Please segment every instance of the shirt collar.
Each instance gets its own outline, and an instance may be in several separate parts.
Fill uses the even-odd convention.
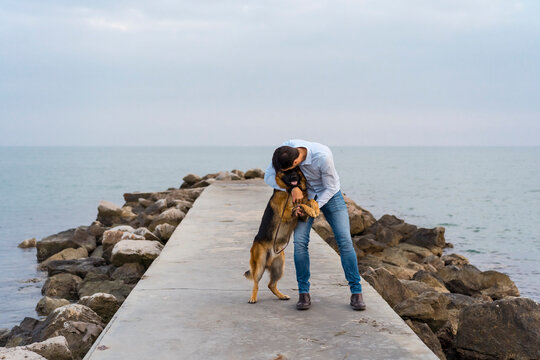
[[[306,158],[305,159],[300,165],[311,165],[312,159],[312,153],[310,149],[306,146],[299,146],[301,147],[305,147],[307,150]]]

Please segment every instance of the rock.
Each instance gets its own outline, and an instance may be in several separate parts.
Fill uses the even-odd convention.
[[[124,193],[123,196],[126,203],[131,203],[138,202],[139,199],[151,199],[154,195],[156,193],[150,192],[134,192],[132,193]]]
[[[4,347],[7,342],[9,336],[10,330],[5,328],[0,328],[0,347]]]
[[[40,262],[61,251],[67,248],[78,248],[79,246],[73,240],[73,236],[76,230],[77,229],[73,228],[47,237],[37,242],[36,246],[37,250],[37,258]]]
[[[435,291],[445,293],[449,293],[449,290],[444,286],[444,282],[437,275],[421,270],[414,274],[413,280],[422,282],[428,285]]]
[[[165,223],[163,224],[157,225],[154,231],[159,238],[160,240],[165,242],[168,241],[174,232],[176,228],[175,226]]]
[[[64,336],[57,336],[48,339],[44,341],[31,344],[22,347],[22,349],[31,351],[40,355],[49,360],[72,360],[72,354],[69,348],[67,340]]]
[[[111,229],[104,232],[103,237],[103,258],[110,262],[112,250],[117,243],[123,240],[144,240],[144,236],[138,235],[128,231],[126,226],[122,228]],[[130,228],[134,230],[133,228],[129,227]]]
[[[94,221],[88,228],[88,230],[87,230],[89,234],[94,236],[96,239],[100,238],[107,229],[107,227],[100,222],[98,221]]]
[[[144,266],[138,263],[126,263],[114,271],[111,276],[113,280],[121,280],[127,284],[136,284],[140,280],[143,275],[145,271]]]
[[[96,241],[96,236],[90,233],[88,226],[79,226],[75,231],[73,236],[73,240],[78,246],[86,249],[89,253],[96,249],[97,244]]]
[[[144,210],[144,213],[150,215],[156,215],[160,213],[165,209],[167,208],[167,200],[168,199],[164,198],[158,200]]]
[[[375,239],[380,242],[388,246],[393,247],[397,246],[403,237],[401,233],[389,227],[385,226],[379,222],[375,222],[368,230],[368,232],[375,235]]]
[[[20,324],[12,328],[7,336],[4,340],[6,347],[14,347],[28,344],[32,342],[32,334],[34,330],[39,324],[39,320],[29,317],[25,317]]]
[[[104,325],[100,317],[93,310],[86,306],[78,304],[69,304],[56,309],[51,313],[47,317],[35,330],[32,339],[35,342],[40,342],[58,336],[64,336],[67,342],[74,359],[81,359],[88,351],[103,329]]]
[[[439,359],[445,360],[447,358],[444,354],[440,343],[437,337],[429,327],[428,325],[422,322],[418,321],[410,320],[405,320],[407,324],[426,345],[431,350],[435,353]]]
[[[35,309],[38,314],[42,316],[46,316],[56,309],[62,306],[70,304],[69,300],[61,298],[55,298],[47,296],[42,297],[37,304]]]
[[[125,284],[122,280],[113,280],[113,281],[88,278],[81,283],[79,287],[78,292],[80,298],[93,295],[97,293],[105,293],[109,294],[114,295],[119,302],[122,303],[132,290],[134,285]]]
[[[374,255],[380,257],[383,262],[397,266],[418,271],[425,269],[419,263],[414,262],[409,259],[410,254],[415,255],[409,252],[403,251],[396,247],[387,247],[381,252]]]
[[[230,176],[232,181],[242,180],[243,178],[233,173],[231,173]]]
[[[416,294],[403,285],[398,279],[387,270],[383,268],[378,268],[378,269],[366,272],[362,276],[384,299],[392,308],[406,299],[413,298]]]
[[[442,255],[442,250],[445,246],[445,240],[444,235],[445,231],[444,227],[437,227],[432,229],[420,228],[408,238],[404,238],[404,242],[419,246],[424,247],[432,251],[436,255]]]
[[[215,179],[221,181],[228,181],[232,180],[231,175],[229,172],[220,171],[222,172],[219,172]]]
[[[431,271],[437,271],[441,269],[445,266],[444,261],[440,260],[442,259],[435,255],[429,255],[423,259],[422,264],[426,264],[430,265],[435,269]]]
[[[240,170],[236,169],[232,169],[234,170],[231,170],[231,174],[233,174],[237,176],[241,179],[245,178],[244,177],[244,172]]]
[[[210,178],[208,179],[202,180],[191,186],[191,188],[201,188],[206,187],[210,185],[217,180]]]
[[[103,247],[104,246],[100,245],[90,254],[90,257],[97,258],[102,258],[103,256]]]
[[[175,199],[174,202],[174,207],[175,207],[185,213],[186,213],[190,210],[193,205],[193,203],[185,200],[179,200]]]
[[[508,296],[519,296],[519,292],[513,281],[505,274],[494,271],[488,271],[482,272],[472,265],[467,264],[461,266],[449,265],[439,270],[437,274],[444,282],[446,287],[452,292],[468,295],[477,295],[481,294],[486,295],[495,300]]]
[[[137,235],[142,236],[144,239],[149,240],[153,240],[158,241],[160,240],[158,236],[157,236],[152,232],[146,228],[144,227],[140,227],[133,231],[134,234]]]
[[[23,349],[18,347],[13,348],[0,348],[0,360],[45,360],[47,359],[38,354],[32,351]]]
[[[97,221],[98,221],[107,226],[112,226],[113,224],[117,224],[121,222],[122,211],[123,212],[122,208],[109,201],[101,200],[98,206],[98,210]]]
[[[365,234],[367,235],[356,236],[352,236],[352,240],[357,250],[360,250],[367,254],[370,254],[383,251],[386,247],[386,244],[380,242],[375,239],[375,234]]]
[[[423,247],[407,243],[402,243],[401,242],[396,246],[401,250],[409,252],[414,254],[421,259],[432,256],[435,256],[431,251]]]
[[[153,203],[150,199],[140,198],[138,198],[138,203],[144,208],[146,208],[152,205]]]
[[[84,258],[88,258],[88,252],[85,248],[81,247],[76,249],[72,248],[67,248],[55,254],[48,258],[39,265],[40,269],[46,269],[49,263],[56,261],[67,260],[71,260]]]
[[[441,258],[445,265],[464,265],[469,264],[469,262],[467,258],[461,255],[457,254],[453,254],[443,255]]]
[[[32,239],[27,239],[21,242],[18,246],[20,248],[31,248],[36,247],[36,244],[37,242],[35,238],[30,238]]]
[[[189,187],[195,184],[201,180],[201,179],[198,175],[192,174],[188,174],[182,179],[186,185],[188,187]]]
[[[157,241],[141,240],[136,241],[130,240],[122,240],[113,247],[111,260],[114,265],[119,267],[127,263],[139,263],[148,268],[153,261],[157,258],[163,249],[163,245]]]
[[[246,171],[244,175],[245,179],[264,178],[264,172],[262,169],[256,168],[254,169],[250,169]]]
[[[62,260],[49,262],[47,265],[48,276],[51,276],[62,273],[68,273],[76,275],[82,278],[86,276],[89,271],[95,271],[97,267],[105,266],[107,264],[103,258],[88,257],[86,258],[71,260]]]
[[[459,327],[457,332],[456,343],[457,350],[464,358],[471,359],[540,359],[540,305],[531,299],[511,297],[489,303],[472,305],[463,309],[459,315]]]
[[[154,230],[156,226],[165,223],[176,226],[182,221],[186,214],[178,209],[174,208],[170,208],[162,212],[162,213],[155,217],[151,224],[149,226],[149,230]]]
[[[79,305],[80,304],[87,306],[97,313],[101,318],[106,325],[114,315],[121,305],[114,295],[106,293],[95,293],[94,295],[82,297],[79,301]]]
[[[431,291],[435,290],[429,285],[423,282],[412,280],[399,280],[402,284],[416,296],[425,292]]]
[[[368,211],[362,208],[358,205],[351,199],[344,195],[344,199],[348,209],[349,218],[350,222],[350,230],[351,234],[359,234],[363,232],[368,228],[372,226],[376,221],[372,214]]]
[[[42,294],[51,297],[55,297],[62,298],[70,300],[78,300],[78,293],[77,289],[82,280],[81,278],[75,275],[66,273],[62,273],[50,277],[47,279],[42,289]]]

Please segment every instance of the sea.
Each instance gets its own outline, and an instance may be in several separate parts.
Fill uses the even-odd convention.
[[[330,146],[343,192],[378,218],[385,214],[393,214],[409,223],[428,228],[442,226],[446,228],[446,240],[455,246],[447,251],[462,254],[481,270],[495,270],[508,274],[518,287],[522,295],[540,302],[540,147],[352,147]],[[9,328],[17,324],[25,317],[38,317],[35,310],[46,274],[36,269],[36,249],[21,249],[16,246],[23,240],[34,237],[40,239],[67,229],[89,224],[96,219],[98,201],[107,200],[123,205],[123,193],[138,191],[160,191],[180,186],[185,175],[191,173],[201,175],[235,169],[266,168],[270,162],[274,147],[0,147],[0,328]]]

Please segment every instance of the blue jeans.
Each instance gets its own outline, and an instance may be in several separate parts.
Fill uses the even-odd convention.
[[[353,246],[350,234],[350,225],[347,207],[341,191],[338,191],[321,209],[325,217],[332,229],[339,248],[341,259],[341,263],[352,294],[361,293],[362,291],[356,253]],[[308,249],[310,231],[314,220],[310,216],[306,222],[299,221],[294,231],[294,257],[299,293],[309,293],[310,285],[309,281],[310,275],[310,263]]]

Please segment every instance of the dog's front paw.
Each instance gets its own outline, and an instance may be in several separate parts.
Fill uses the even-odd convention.
[[[302,204],[301,206],[304,212],[305,213],[309,216],[315,218],[319,216],[320,212],[318,208],[314,209],[310,207],[307,205]]]
[[[248,303],[253,304],[257,302],[257,299],[255,298],[250,298],[250,301],[249,299]]]

